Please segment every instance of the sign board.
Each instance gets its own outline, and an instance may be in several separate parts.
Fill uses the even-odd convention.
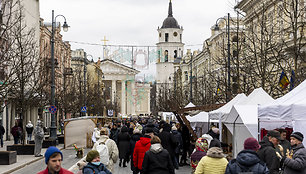
[[[81,112],[87,112],[87,108],[88,107],[85,106],[81,107]]]
[[[57,110],[56,106],[52,105],[48,108],[48,109],[51,114],[55,114]]]
[[[115,111],[112,110],[108,110],[108,116],[112,117],[113,116],[113,112]]]

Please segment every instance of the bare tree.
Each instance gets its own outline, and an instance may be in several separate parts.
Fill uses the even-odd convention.
[[[10,98],[10,102],[16,105],[18,115],[21,121],[21,126],[25,126],[25,121],[24,116],[28,108],[38,105],[41,98],[39,92],[42,86],[39,75],[40,70],[39,51],[39,44],[35,37],[35,28],[28,26],[24,21],[24,9],[19,0],[15,1],[4,1],[2,9],[3,9],[3,18],[5,22],[5,29],[2,31],[1,36],[5,43],[5,47],[3,51],[1,51],[1,66],[5,68],[5,72],[4,85],[0,85],[1,97],[7,96]]]

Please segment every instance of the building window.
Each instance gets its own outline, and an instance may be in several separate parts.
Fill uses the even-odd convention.
[[[182,34],[180,34],[180,42],[182,42]]]
[[[165,42],[168,42],[169,36],[169,34],[167,33],[165,33]]]
[[[177,50],[174,50],[174,58],[177,58]]]
[[[188,72],[186,71],[184,71],[185,75],[185,81],[188,81]]]
[[[165,53],[165,62],[168,62],[168,50],[165,50],[164,55]]]

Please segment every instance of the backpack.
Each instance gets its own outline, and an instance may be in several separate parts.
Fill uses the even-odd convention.
[[[109,139],[108,138],[105,142],[101,142],[97,145],[96,150],[99,152],[100,156],[100,162],[104,164],[104,165],[108,165],[109,161],[109,151],[107,145],[106,145]]]

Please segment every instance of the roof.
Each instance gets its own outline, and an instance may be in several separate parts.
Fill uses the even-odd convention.
[[[163,21],[163,24],[161,28],[180,28],[180,26],[179,26],[177,21],[173,16],[172,8],[172,4],[171,0],[170,0],[169,5],[168,13],[168,17]]]

